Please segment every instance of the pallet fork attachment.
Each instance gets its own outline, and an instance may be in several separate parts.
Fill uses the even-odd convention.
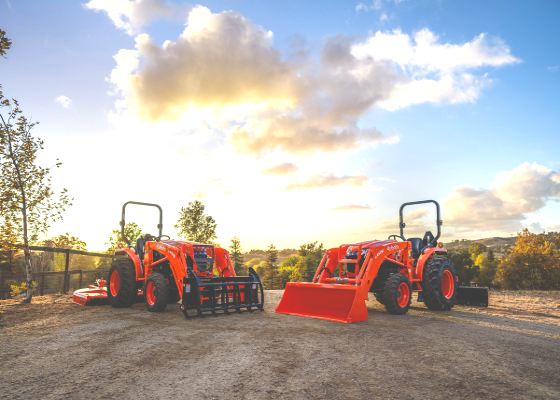
[[[253,268],[249,268],[249,276],[244,276],[203,278],[196,275],[191,266],[187,266],[188,275],[184,279],[184,291],[181,304],[181,310],[186,318],[208,314],[216,315],[218,312],[227,313],[231,311],[239,312],[247,310],[251,312],[255,310],[263,311],[264,307],[264,292],[262,283],[259,277]]]

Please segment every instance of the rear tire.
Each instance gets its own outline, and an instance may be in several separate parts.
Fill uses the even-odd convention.
[[[411,304],[412,292],[410,283],[407,277],[399,273],[396,273],[389,276],[386,281],[383,293],[383,303],[385,306],[387,311],[392,314],[399,315],[405,314],[408,310]]]
[[[427,262],[424,268],[422,285],[423,287],[423,298],[426,305],[430,310],[439,311],[448,311],[453,307],[456,301],[457,285],[458,280],[456,271],[450,260],[444,256],[432,256]]]
[[[159,312],[164,311],[168,303],[169,291],[169,285],[166,278],[162,273],[155,272],[150,274],[146,281],[144,290],[147,310],[151,312]]]
[[[136,275],[133,263],[129,258],[116,258],[113,262],[107,277],[107,293],[110,304],[114,307],[120,308],[129,307],[136,301],[137,292]]]

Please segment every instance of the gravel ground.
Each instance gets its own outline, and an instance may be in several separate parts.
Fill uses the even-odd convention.
[[[560,399],[560,294],[556,292],[492,292],[489,309],[458,307],[447,313],[431,312],[417,302],[406,316],[391,316],[375,301],[368,302],[369,320],[363,323],[343,324],[273,313],[282,291],[268,291],[266,311],[185,320],[177,307],[171,306],[162,314],[146,312],[142,303],[127,309],[114,309],[108,306],[82,307],[72,304],[69,296],[47,296],[35,298],[32,305],[20,305],[13,301],[0,301],[0,398],[4,399],[103,399],[172,398],[203,399],[324,399],[447,399],[451,398],[518,399]]]

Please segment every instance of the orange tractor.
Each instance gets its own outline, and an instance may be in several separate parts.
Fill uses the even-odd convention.
[[[344,245],[326,251],[311,282],[288,282],[281,300],[276,309],[277,313],[297,315],[349,323],[367,320],[368,315],[366,303],[370,291],[390,314],[405,314],[410,306],[413,292],[418,292],[419,299],[431,310],[450,310],[456,302],[458,297],[470,299],[471,303],[488,301],[488,288],[459,287],[457,272],[447,256],[447,251],[438,240],[441,234],[440,204],[433,200],[405,203],[400,208],[400,235],[390,235],[388,240],[376,240]],[[405,238],[404,233],[405,223],[403,219],[403,211],[406,206],[433,203],[436,208],[436,220],[437,232],[436,237],[428,230],[422,238],[413,237]]]
[[[206,313],[215,314],[219,312],[263,310],[264,296],[263,286],[257,273],[250,267],[248,276],[236,276],[229,254],[225,249],[212,245],[193,242],[172,240],[166,235],[162,235],[162,208],[156,204],[129,201],[122,206],[121,233],[123,241],[127,241],[124,231],[126,206],[131,204],[158,208],[159,213],[158,236],[144,235],[136,240],[135,245],[116,250],[106,281],[98,280],[98,287],[94,286],[74,292],[74,301],[79,304],[98,303],[105,298],[114,307],[128,307],[137,301],[138,297],[144,296],[147,309],[152,312],[163,311],[169,303],[179,303],[186,318],[194,314],[200,317]],[[106,288],[102,287],[106,283]]]

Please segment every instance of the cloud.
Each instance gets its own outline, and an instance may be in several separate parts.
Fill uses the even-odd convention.
[[[54,99],[55,101],[56,102],[64,108],[66,109],[70,108],[72,104],[72,100],[67,96],[63,95],[59,95],[61,96],[58,96]]]
[[[379,106],[388,110],[395,110],[420,103],[449,104],[472,102],[478,98],[482,89],[490,84],[491,80],[486,73],[479,74],[472,72],[484,67],[499,67],[516,63],[521,61],[512,55],[508,46],[499,38],[491,38],[483,32],[468,42],[460,44],[441,43],[437,35],[428,29],[422,29],[411,36],[398,30],[390,32],[376,32],[365,41],[353,46],[352,53],[357,59],[383,62],[400,72],[403,79],[395,85],[389,97],[380,102]]]
[[[276,165],[266,169],[262,172],[267,175],[286,175],[294,172],[298,169],[296,165],[291,163],[281,163],[283,164]]]
[[[548,66],[547,69],[550,73],[551,72],[555,73],[560,71],[560,65],[550,65],[552,66]]]
[[[108,79],[116,96],[117,113],[129,113],[150,121],[185,120],[185,114],[201,120],[209,129],[222,132],[238,151],[256,154],[277,151],[296,153],[345,150],[366,146],[398,143],[397,133],[383,133],[371,126],[363,126],[360,119],[376,106],[392,110],[423,103],[458,103],[475,101],[490,79],[471,70],[483,67],[504,65],[517,61],[503,41],[487,39],[483,34],[464,44],[441,43],[435,34],[425,28],[412,37],[399,31],[377,32],[362,41],[342,36],[336,36],[326,41],[319,59],[283,57],[273,45],[273,34],[234,11],[213,13],[206,7],[196,6],[189,12],[185,29],[174,41],[168,40],[159,45],[146,34],[137,35],[134,49],[122,49],[114,56],[116,64]]]
[[[105,12],[117,28],[124,30],[127,34],[132,35],[139,33],[143,27],[152,21],[161,18],[168,18],[186,13],[187,9],[185,6],[181,6],[170,4],[162,0],[91,0],[84,4],[84,8],[99,12]]]
[[[286,190],[308,189],[312,189],[329,187],[344,186],[342,185],[359,187],[364,185],[368,180],[367,176],[360,175],[356,176],[345,176],[325,175],[320,176],[315,176],[305,181],[297,183],[293,183],[287,186]]]
[[[487,189],[477,189],[466,187],[457,188],[454,192],[445,202],[444,208],[446,225],[450,225],[465,230],[472,229],[484,231],[505,231],[509,232],[519,230],[522,222],[528,214],[543,208],[548,200],[560,200],[560,174],[542,165],[535,163],[524,163],[514,169],[497,174],[491,188]]]
[[[346,205],[342,205],[331,208],[331,210],[336,211],[359,211],[370,210],[373,208],[372,207],[368,205],[354,204],[344,204]]]

